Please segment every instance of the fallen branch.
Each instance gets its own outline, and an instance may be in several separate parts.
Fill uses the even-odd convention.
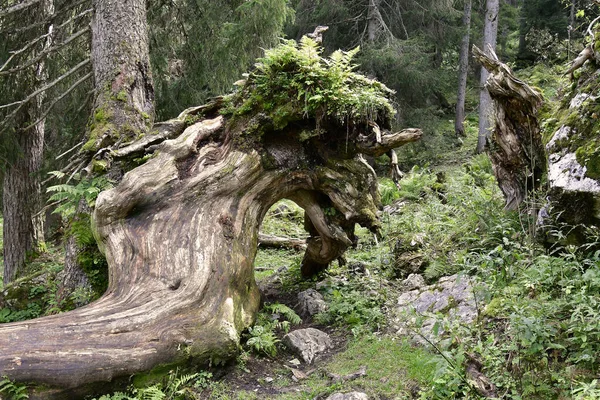
[[[357,149],[364,154],[376,157],[383,155],[390,150],[401,146],[411,142],[414,142],[422,138],[422,129],[408,128],[395,133],[388,133],[381,136],[381,142],[377,141],[373,142],[366,137],[360,138],[357,144]]]
[[[305,250],[307,246],[306,240],[303,239],[284,237],[259,233],[259,247],[280,248],[288,248],[296,250]]]

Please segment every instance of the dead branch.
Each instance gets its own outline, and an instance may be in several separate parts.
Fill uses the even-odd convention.
[[[305,250],[307,246],[305,239],[301,239],[295,238],[284,237],[259,233],[259,247],[280,248],[287,248],[297,250]]]
[[[26,44],[21,48],[17,50],[11,51],[11,55],[0,68],[0,72],[3,72],[5,69],[16,56],[26,51],[34,45],[40,41],[45,39],[56,33],[54,32],[49,32],[31,41]],[[56,32],[76,19],[85,15],[92,12],[92,9],[88,9],[77,15],[70,18],[66,21],[57,27],[56,28]]]
[[[42,116],[37,120],[23,129],[25,131],[32,128],[44,119],[45,119],[56,104],[75,89],[82,83],[87,80],[94,75],[90,72],[78,80],[72,85],[64,92],[53,100],[52,102],[46,109]]]
[[[2,71],[0,68],[0,76],[8,75],[25,69],[33,65],[34,65],[49,54],[54,52],[64,47],[84,34],[90,32],[90,28],[86,27],[72,35],[64,41],[48,48],[41,52],[35,57],[30,60],[24,64],[20,65],[8,70]]]
[[[408,128],[395,133],[390,133],[382,135],[380,144],[376,140],[374,143],[367,137],[358,138],[357,149],[364,154],[377,157],[384,154],[390,150],[418,140],[422,137],[422,130],[415,128]]]
[[[12,119],[21,109],[24,105],[33,99],[39,94],[44,92],[53,87],[66,78],[76,72],[80,69],[87,65],[91,62],[90,58],[87,58],[68,71],[64,74],[30,94],[24,99],[17,102],[7,104],[3,105],[0,105],[0,109],[7,108],[14,106],[18,107],[10,113],[0,124],[0,127],[4,126],[6,122]]]
[[[574,80],[574,72],[585,64],[586,61],[592,59],[594,55],[594,52],[591,45],[589,45],[582,50],[576,58],[572,61],[571,65],[567,71],[563,75],[571,74],[570,75],[571,80]]]
[[[31,6],[39,2],[41,0],[30,0],[28,1],[26,0],[15,5],[0,9],[0,18],[6,17],[8,15],[18,11],[22,10]]]

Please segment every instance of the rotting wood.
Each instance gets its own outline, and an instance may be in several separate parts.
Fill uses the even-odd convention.
[[[490,73],[486,83],[486,87],[494,101],[494,111],[495,119],[492,135],[489,141],[487,150],[492,162],[493,170],[506,201],[505,206],[507,210],[516,210],[529,193],[541,187],[542,183],[542,178],[546,171],[547,165],[546,155],[542,142],[539,124],[536,114],[543,101],[541,94],[521,80],[515,77],[511,69],[500,61],[494,51],[489,46],[486,54],[476,46],[473,46],[473,52],[476,58]]]

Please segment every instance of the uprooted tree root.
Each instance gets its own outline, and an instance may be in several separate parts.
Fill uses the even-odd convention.
[[[305,225],[310,234],[301,268],[305,277],[319,272],[355,242],[354,227],[357,223],[374,231],[378,228],[377,211],[380,203],[375,172],[364,160],[363,154],[376,156],[421,137],[421,131],[414,129],[393,133],[389,132],[388,117],[378,109],[354,121],[308,115],[278,129],[259,109],[252,115],[235,118],[223,111],[226,103],[218,99],[209,105],[188,110],[174,120],[158,124],[151,135],[121,148],[102,149],[94,156],[109,161],[151,155],[145,163],[129,171],[115,187],[99,194],[92,219],[93,231],[109,265],[109,288],[97,302],[68,313],[0,326],[0,374],[17,381],[47,386],[31,396],[45,398],[81,395],[98,383],[183,363],[218,362],[229,358],[237,351],[241,332],[252,324],[259,307],[260,297],[253,272],[260,223],[270,207],[281,198],[292,199],[305,210]],[[319,133],[306,137],[306,130]],[[261,134],[255,134],[258,120]]]

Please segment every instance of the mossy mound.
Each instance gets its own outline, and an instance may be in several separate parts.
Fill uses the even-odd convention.
[[[227,105],[222,112],[230,116],[232,124],[240,120],[247,125],[247,121],[257,121],[254,131],[263,134],[267,126],[278,132],[294,123],[306,120],[316,121],[314,129],[302,131],[299,137],[302,141],[325,132],[324,126],[332,124],[350,127],[375,123],[384,128],[389,128],[395,112],[390,97],[394,92],[381,83],[354,72],[356,66],[352,61],[359,48],[346,52],[339,50],[328,57],[322,57],[322,48],[316,41],[304,36],[299,43],[292,40],[285,40],[278,46],[266,52],[264,57],[257,62],[253,71],[246,75],[246,79],[239,82],[241,89],[227,98]]]

